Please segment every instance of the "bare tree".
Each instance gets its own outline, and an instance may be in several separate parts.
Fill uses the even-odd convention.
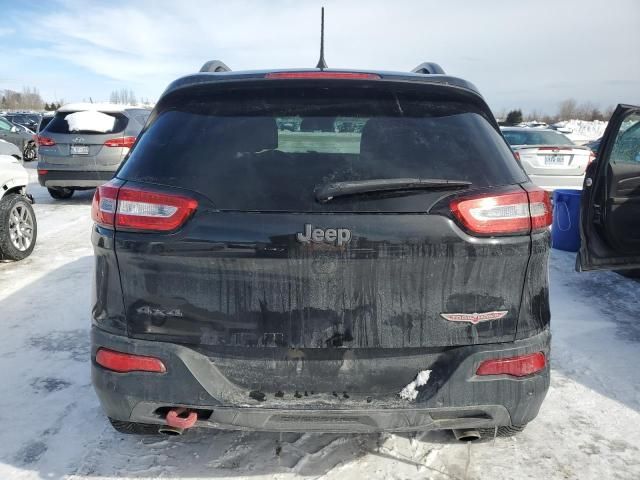
[[[559,105],[558,114],[559,120],[568,120],[576,117],[577,109],[577,102],[573,99],[568,99],[563,101]]]
[[[122,89],[112,91],[110,95],[110,102],[117,104],[136,104],[137,102],[135,94],[131,89],[122,88]]]

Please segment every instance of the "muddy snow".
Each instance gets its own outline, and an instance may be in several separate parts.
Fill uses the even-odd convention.
[[[515,438],[468,444],[456,443],[449,432],[430,432],[415,434],[343,435],[249,433],[217,431],[194,431],[182,437],[134,437],[118,434],[109,427],[91,387],[88,357],[92,263],[89,211],[92,192],[81,192],[64,201],[52,201],[42,187],[31,185],[40,232],[34,255],[22,262],[0,264],[0,320],[4,333],[0,340],[0,479],[195,479],[212,478],[291,479],[303,477],[334,479],[388,478],[395,479],[640,479],[640,331],[640,283],[611,273],[576,274],[573,270],[574,255],[553,251],[551,273],[553,326],[552,387],[537,419]]]

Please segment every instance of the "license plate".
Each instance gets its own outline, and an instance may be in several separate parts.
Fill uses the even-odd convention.
[[[72,145],[70,151],[72,155],[88,155],[89,153],[89,146],[85,145]]]
[[[545,165],[565,165],[566,160],[566,156],[564,155],[545,155],[544,158]]]

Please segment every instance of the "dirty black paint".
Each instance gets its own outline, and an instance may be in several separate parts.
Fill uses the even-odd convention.
[[[313,348],[391,348],[466,345],[514,340],[530,246],[530,236],[478,240],[464,234],[451,220],[440,215],[331,215],[330,223],[323,215],[227,213],[205,211],[181,233],[169,236],[117,233],[115,246],[120,268],[129,333],[132,337],[175,341],[192,345]],[[300,244],[294,237],[305,222],[324,227],[328,223],[349,228],[354,234],[350,244],[341,247],[325,244]],[[472,313],[496,310],[509,311],[505,318],[475,325],[444,320],[440,313]],[[332,265],[330,269],[317,269],[319,263]]]

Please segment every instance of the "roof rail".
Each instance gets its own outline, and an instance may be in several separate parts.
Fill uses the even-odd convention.
[[[201,67],[200,72],[212,72],[216,73],[221,72],[228,72],[232,70],[220,60],[212,60],[207,62]]]
[[[439,64],[431,62],[422,63],[412,70],[412,73],[427,74],[445,74],[444,70],[440,66]]]

